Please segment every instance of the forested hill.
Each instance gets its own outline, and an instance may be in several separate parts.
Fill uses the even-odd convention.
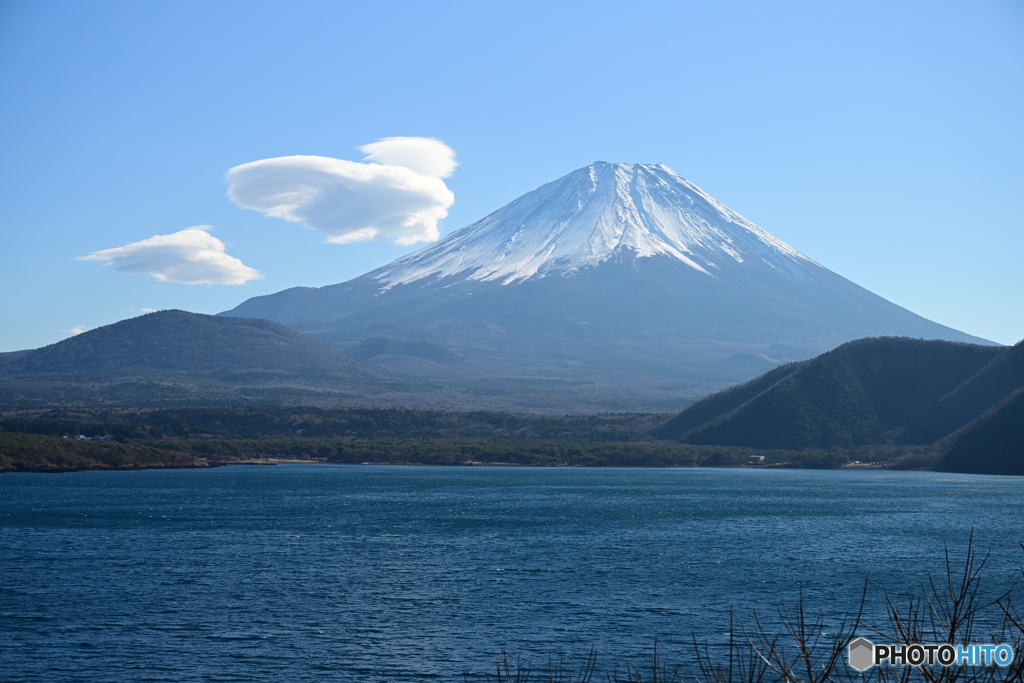
[[[906,443],[931,443],[968,424],[1014,392],[1024,386],[1024,341],[1006,349],[962,384],[941,399],[899,432],[899,441]]]
[[[934,468],[941,471],[995,474],[1024,475],[1024,387],[1022,387],[945,440],[939,445],[944,455]]]
[[[217,317],[167,309],[91,330],[46,347],[0,359],[0,376],[10,377],[31,374],[82,374],[108,378],[157,372],[181,372],[202,374],[263,371],[298,374],[321,374],[339,377],[367,377],[371,374],[366,368],[333,349],[277,323],[262,319]]]
[[[1005,348],[943,341],[900,338],[872,338],[850,342],[810,360],[783,367],[754,380],[706,398],[683,411],[656,431],[659,436],[696,444],[713,444],[793,449],[841,447],[875,443],[914,420],[1005,352]]]

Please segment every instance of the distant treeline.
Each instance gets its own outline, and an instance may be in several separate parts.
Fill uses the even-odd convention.
[[[652,443],[615,443],[521,439],[452,440],[398,439],[362,440],[339,440],[307,438],[269,439],[198,440],[168,440],[160,446],[215,461],[256,458],[284,458],[317,459],[337,463],[404,463],[456,465],[474,463],[499,463],[540,466],[695,466],[713,457],[728,458],[734,464],[746,463],[754,450],[723,447]],[[775,453],[771,460],[780,462],[787,454]]]
[[[231,408],[193,408],[142,410],[98,410],[62,409],[31,411],[0,417],[0,431],[63,435],[82,434],[89,436],[111,434],[120,441],[171,438],[208,438],[253,439],[273,437],[350,438],[370,439],[383,438],[419,439],[426,438],[521,438],[609,442],[650,440],[649,431],[667,416],[654,414],[550,415],[479,411],[475,412],[448,412],[431,410],[291,407],[235,407]]]
[[[612,415],[558,416],[486,412],[460,413],[391,409],[328,409],[302,408],[191,408],[150,410],[37,411],[0,417],[0,471],[189,466],[200,464],[263,459],[301,459],[340,463],[405,463],[438,464],[500,463],[540,466],[734,466],[751,464],[751,456],[764,456],[764,464],[819,468],[836,468],[849,461],[846,454],[820,451],[800,452],[656,441],[647,436],[664,415]],[[76,436],[114,436],[115,443],[74,440]]]
[[[825,452],[809,453],[652,442],[639,443],[519,439],[338,439],[306,437],[250,439],[190,438],[167,438],[123,443],[91,442],[47,435],[0,432],[0,471],[63,471],[81,469],[127,469],[147,467],[193,467],[267,459],[317,460],[330,463],[349,464],[369,463],[455,465],[480,464],[505,464],[527,466],[653,467],[718,466],[736,466],[749,464],[753,455],[763,456],[765,465],[827,469],[841,466],[849,460],[844,454]]]
[[[0,471],[48,471],[52,472],[82,470],[110,469],[173,468],[200,467],[207,466],[206,461],[200,461],[186,453],[169,449],[160,449],[138,444],[88,442],[43,435],[0,432]]]

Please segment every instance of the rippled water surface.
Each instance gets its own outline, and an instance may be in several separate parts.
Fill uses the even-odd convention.
[[[240,466],[203,470],[0,475],[0,680],[22,681],[375,681],[484,679],[502,645],[540,664],[551,653],[581,654],[595,644],[605,662],[642,663],[656,638],[673,661],[685,661],[690,633],[715,641],[727,630],[730,606],[740,618],[802,594],[811,606],[836,616],[855,605],[868,572],[871,609],[878,611],[882,590],[905,591],[941,568],[943,540],[959,554],[972,527],[980,547],[993,549],[986,576],[992,589],[1019,579],[1024,535],[1024,479],[902,472],[666,469],[467,468],[301,465],[269,467]]]

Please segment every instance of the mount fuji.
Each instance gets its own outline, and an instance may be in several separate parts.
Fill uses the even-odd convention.
[[[249,300],[221,315],[268,318],[342,350],[359,348],[364,362],[386,373],[448,387],[447,407],[475,406],[568,411],[601,410],[673,410],[697,396],[751,378],[783,362],[806,359],[856,338],[889,335],[979,343],[990,343],[916,315],[835,274],[725,206],[664,165],[595,162],[528,193],[482,219],[426,247],[350,281],[320,288],[295,288]]]

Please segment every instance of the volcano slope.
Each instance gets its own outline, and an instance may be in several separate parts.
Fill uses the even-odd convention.
[[[744,381],[786,362],[805,359],[857,338],[888,335],[978,343],[988,342],[920,317],[835,274],[731,210],[664,165],[594,163],[531,192],[436,243],[350,281],[320,288],[295,288],[249,300],[220,315],[258,317],[277,321],[345,352],[370,339],[391,338],[396,352],[376,355],[365,362],[386,374],[460,388],[468,404],[487,396],[488,407],[573,412],[612,410],[671,411],[716,389]],[[426,342],[453,354],[409,354],[410,342]]]

